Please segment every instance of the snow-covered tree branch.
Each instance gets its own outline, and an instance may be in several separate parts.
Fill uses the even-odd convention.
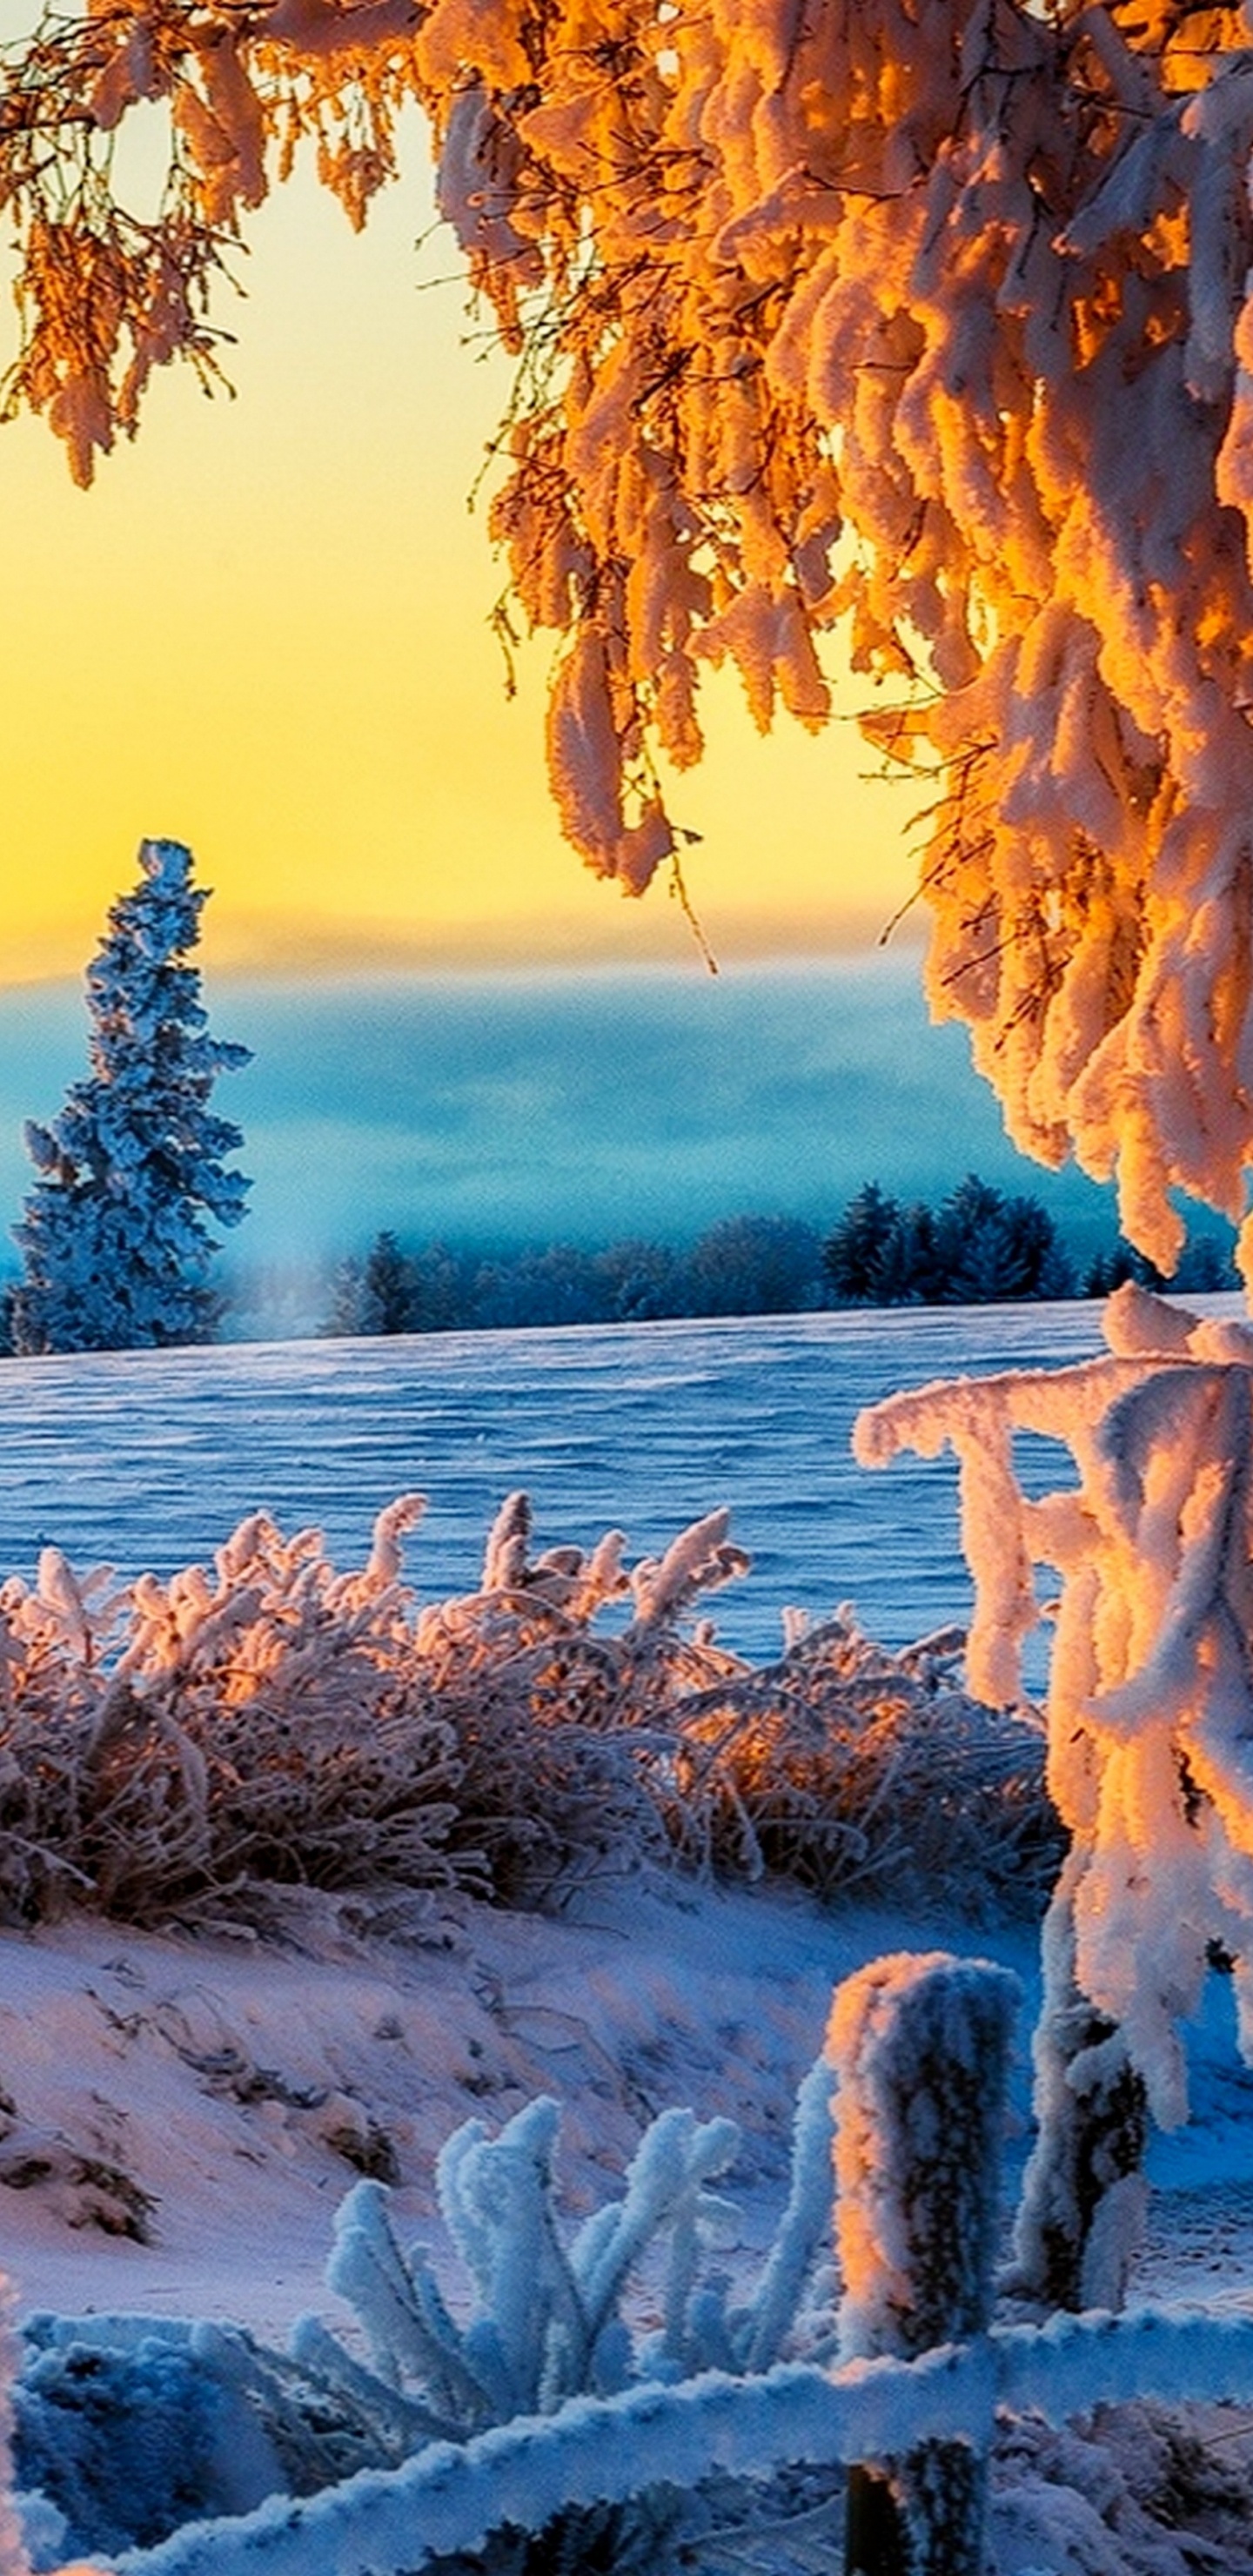
[[[831,700],[817,646],[837,628],[875,701],[864,721],[873,742],[931,782],[921,888],[936,922],[928,973],[933,1006],[964,1017],[1021,1144],[1119,1178],[1125,1230],[1168,1271],[1181,1234],[1166,1192],[1179,1183],[1239,1217],[1253,1136],[1252,846],[1253,480],[1252,32],[1244,8],[1159,0],[757,0],[691,11],[678,0],[261,1],[244,11],[193,0],[113,0],[80,19],[49,14],[0,71],[0,196],[20,238],[22,341],[7,400],[46,412],[82,480],[118,430],[132,431],[151,369],[179,354],[210,376],[218,363],[210,291],[240,229],[307,136],[354,223],[396,167],[398,117],[417,99],[434,133],[440,205],[518,368],[491,521],[510,570],[506,621],[561,638],[548,721],[549,769],[568,833],[592,866],[637,893],[676,849],[672,781],[701,757],[700,681],[709,664],[735,663],[756,719],[825,723]],[[114,198],[112,139],[126,117],[157,100],[169,113],[170,179],[158,216],[142,223]]]
[[[1042,2144],[1029,2182],[1018,2244],[1031,2285],[1070,2304],[1118,2304],[1133,2246],[1141,2192],[1137,2171],[1146,2108],[1166,2128],[1187,2117],[1186,2069],[1180,2033],[1215,1949],[1232,1962],[1242,2052],[1253,2057],[1253,1704],[1250,1480],[1253,1331],[1189,1313],[1127,1284],[1105,1308],[1106,1357],[1065,1369],[962,1380],[891,1397],[860,1417],[856,1437],[862,1463],[883,1466],[904,1446],[932,1456],[948,1443],[961,1460],[963,1541],[979,1592],[968,1655],[971,1686],[996,1703],[1017,1697],[1021,1643],[1038,1618],[1034,1568],[1061,1573],[1048,1701],[1049,1787],[1073,1841],[1045,1933],[1045,2011],[1035,2047]],[[1067,1445],[1079,1481],[1031,1500],[1018,1483],[1013,1442],[1026,1431]],[[1091,2169],[1099,2129],[1101,2172]]]

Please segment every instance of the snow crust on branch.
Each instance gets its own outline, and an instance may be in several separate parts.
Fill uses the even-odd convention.
[[[1075,1842],[1070,1878],[1078,1987],[1120,2030],[1158,2123],[1173,2127],[1187,2116],[1186,2076],[1178,2025],[1195,2007],[1211,1944],[1233,1956],[1241,2050],[1253,2059],[1253,1330],[1191,1314],[1128,1284],[1106,1304],[1106,1358],[1050,1372],[1025,1371],[938,1384],[888,1398],[859,1417],[853,1443],[863,1465],[885,1465],[904,1446],[932,1456],[948,1443],[961,1460],[962,1538],[978,1592],[967,1656],[971,1688],[996,1702],[1017,1696],[1022,1639],[1039,1617],[1032,1569],[1046,1565],[1062,1576],[1047,1702],[1049,1790]],[[1013,1436],[1025,1430],[1067,1445],[1078,1481],[1033,1501],[1021,1491],[1014,1469]]]
[[[120,0],[77,21],[53,15],[0,58],[0,198],[19,232],[22,341],[7,400],[46,413],[81,481],[118,430],[131,433],[152,367],[181,355],[210,381],[219,367],[210,298],[230,244],[305,136],[354,223],[396,168],[397,119],[416,98],[433,128],[441,208],[518,369],[490,522],[509,569],[509,617],[559,636],[548,728],[549,771],[568,834],[590,864],[636,894],[679,845],[667,776],[700,758],[699,684],[707,662],[733,661],[761,727],[778,707],[817,728],[831,705],[817,646],[836,627],[877,699],[862,721],[882,757],[931,781],[920,880],[935,923],[927,980],[934,1010],[963,1017],[1020,1145],[1119,1181],[1124,1229],[1168,1271],[1182,1236],[1167,1190],[1177,1182],[1239,1218],[1253,1139],[1253,201],[1253,31],[1243,8],[1106,0],[830,0],[799,14],[788,0],[685,11],[650,0],[265,1],[245,13],[205,0]],[[170,188],[157,220],[141,223],[113,198],[109,140],[127,114],[158,99],[172,117]]]

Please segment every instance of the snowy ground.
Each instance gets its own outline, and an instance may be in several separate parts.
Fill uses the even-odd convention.
[[[472,2115],[498,2126],[537,2092],[555,2093],[567,2107],[562,2161],[572,2214],[610,2196],[644,2124],[671,2103],[737,2119],[745,2141],[732,2196],[743,2214],[742,2258],[765,2241],[783,2194],[794,2088],[819,2051],[833,1982],[883,1949],[915,1943],[920,1929],[887,1917],[824,1915],[798,1899],[631,1888],[583,1894],[579,1921],[511,1917],[467,1904],[439,1911],[411,1944],[356,1941],[309,1921],[310,1950],[162,1939],[92,1924],[1,1943],[0,2066],[13,2109],[0,2126],[0,2254],[28,2306],[236,2317],[273,2336],[316,2304],[334,2205],[365,2164],[397,2172],[406,2227],[433,2224],[432,2161],[445,2136]],[[1021,1935],[1007,1947],[1030,1974],[1031,1943]],[[958,1931],[956,1946],[978,1953],[987,1943]]]
[[[1027,2052],[1036,1980],[1033,1936],[856,1910],[825,1912],[786,1892],[697,1891],[681,1883],[584,1892],[575,1919],[510,1916],[458,1901],[399,1941],[348,1934],[315,1901],[287,1946],[166,1938],[90,1922],[0,1940],[0,2252],[27,2308],[234,2317],[272,2335],[321,2298],[320,2279],[335,2202],[362,2169],[396,2173],[405,2221],[435,2226],[431,2166],[444,2137],[472,2115],[497,2126],[537,2092],[566,2104],[563,2162],[572,2214],[608,2195],[645,2123],[671,2103],[737,2119],[745,2135],[735,2188],[745,2258],[765,2241],[784,2188],[792,2095],[820,2046],[833,1983],[883,1950],[942,1946],[1012,1964],[1026,1987],[1009,2175],[1022,2157],[1029,2097]],[[1142,2284],[1154,2294],[1253,2304],[1253,2074],[1236,2059],[1224,1982],[1217,1976],[1192,2046],[1194,2118],[1187,2132],[1154,2144],[1155,2200]]]
[[[322,1905],[294,1917],[284,1945],[151,1937],[93,1921],[0,1940],[0,2262],[25,2310],[235,2318],[277,2338],[310,2306],[335,2314],[321,2277],[336,2203],[362,2170],[397,2180],[405,2228],[440,2236],[432,2202],[432,2159],[446,2135],[470,2115],[496,2126],[537,2092],[566,2105],[562,2170],[572,2215],[610,2197],[643,2125],[669,2103],[733,2116],[743,2128],[732,2261],[748,2267],[768,2238],[782,2197],[794,2086],[819,2048],[833,1982],[879,1951],[942,1945],[1008,1960],[1026,1986],[1009,2181],[1026,2143],[1034,1958],[1029,1934],[855,1911],[821,1912],[796,1896],[628,1884],[590,1890],[554,1921],[441,1903],[390,1939],[352,1929]],[[636,1546],[663,1541],[693,1512],[744,1493],[736,1530],[766,1555],[765,1590],[820,1610],[851,1593],[870,1625],[902,1641],[960,1610],[950,1481],[933,1467],[862,1478],[843,1455],[848,1421],[864,1399],[957,1366],[1075,1355],[1095,1340],[1092,1314],[1071,1308],[994,1316],[857,1318],[436,1342],[210,1354],[205,1358],[12,1364],[0,1372],[7,1452],[0,1564],[30,1563],[33,1518],[80,1562],[174,1565],[211,1548],[250,1502],[327,1526],[349,1562],[377,1505],[401,1485],[423,1484],[456,1527],[463,1554],[434,1568],[422,1536],[415,1565],[426,1598],[469,1582],[489,1512],[507,1484],[530,1484],[552,1540],[625,1524]],[[1253,2077],[1235,2058],[1225,1980],[1215,1974],[1192,2050],[1194,2118],[1187,2132],[1154,2146],[1154,2210],[1141,2290],[1253,2311]],[[1043,2547],[1024,2484],[996,2542],[1000,2576],[1043,2566],[1095,2576],[1160,2563],[1102,2539]],[[1253,2570],[1253,2527],[1235,2544],[1224,2526],[1220,2554],[1159,2562]],[[1217,2457],[1243,2456],[1250,2440],[1241,2416],[1220,2424]]]
[[[886,1476],[867,1476],[851,1458],[850,1429],[860,1408],[898,1387],[953,1373],[1089,1356],[1099,1347],[1098,1308],[1073,1305],[840,1315],[253,1346],[11,1362],[0,1365],[0,1571],[30,1574],[40,1543],[55,1542],[77,1567],[106,1558],[126,1573],[166,1573],[207,1555],[244,1514],[263,1504],[286,1531],[317,1522],[339,1563],[361,1562],[375,1513],[399,1491],[424,1491],[429,1514],[411,1550],[411,1575],[427,1600],[470,1589],[498,1502],[517,1486],[532,1494],[538,1544],[592,1540],[610,1526],[626,1530],[632,1555],[663,1547],[680,1528],[718,1505],[731,1507],[733,1535],[754,1559],[751,1579],[719,1598],[719,1627],[731,1645],[758,1658],[777,1652],[784,1604],[822,1614],[851,1597],[871,1634],[896,1647],[966,1614],[971,1593],[959,1551],[950,1465],[904,1459]]]
[[[402,2239],[420,2234],[446,2255],[432,2192],[434,2154],[465,2118],[497,2127],[534,2094],[554,2093],[564,2106],[561,2176],[571,2219],[619,2195],[623,2169],[645,2124],[670,2103],[734,2117],[744,2132],[740,2159],[724,2190],[737,2215],[724,2260],[753,2276],[782,2208],[794,2087],[819,2048],[833,1982],[886,1948],[946,1946],[1007,1959],[1027,1988],[1007,2171],[1007,2210],[1025,2143],[1034,1963],[1031,1935],[987,1934],[868,1912],[822,1913],[799,1897],[625,1887],[582,1896],[578,1919],[514,1918],[458,1903],[400,1942],[348,1936],[315,1911],[288,1948],[152,1937],[88,1923],[0,1943],[0,2103],[0,2242],[0,2265],[16,2280],[23,2313],[231,2318],[282,2344],[295,2317],[314,2309],[340,2330],[352,2324],[322,2280],[335,2208],[363,2168],[396,2180]],[[993,2531],[997,2576],[1167,2576],[1253,2569],[1253,2407],[1193,2410],[1205,2448],[1188,2462],[1175,2542],[1135,2505],[1151,2448],[1141,2416],[1110,2418],[1095,2448],[1084,2433],[1032,2433],[998,2465]],[[1145,2295],[1253,2311],[1253,2188],[1248,2151],[1253,2080],[1235,2060],[1221,1979],[1192,2051],[1196,2118],[1184,2138],[1157,2143],[1151,2239],[1138,2288]],[[708,2561],[717,2576],[837,2576],[838,2494],[794,2540],[772,2536]]]

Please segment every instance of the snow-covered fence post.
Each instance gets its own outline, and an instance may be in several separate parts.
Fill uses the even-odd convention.
[[[826,2052],[836,2071],[835,2226],[844,2284],[839,2324],[841,2360],[889,2354],[910,2360],[938,2345],[982,2335],[990,2326],[1009,2053],[1020,1988],[1010,1972],[992,1964],[937,1953],[880,1957],[836,1990]],[[981,2576],[985,2478],[984,2458],[965,2442],[928,2442],[877,2470],[856,2465],[849,2472],[847,2576]]]

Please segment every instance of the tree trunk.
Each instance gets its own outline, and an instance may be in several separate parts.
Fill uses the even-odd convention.
[[[1145,2087],[1129,2059],[1118,2026],[1080,1994],[1075,1977],[1074,1902],[1086,1858],[1081,1848],[1071,1853],[1051,1902],[1042,1936],[1043,2004],[1033,2045],[1037,2139],[1028,2165],[1016,2231],[1014,2287],[1047,2308],[1078,2312],[1093,2306],[1120,2310],[1142,2235],[1148,2188],[1142,2168],[1148,2126]]]

